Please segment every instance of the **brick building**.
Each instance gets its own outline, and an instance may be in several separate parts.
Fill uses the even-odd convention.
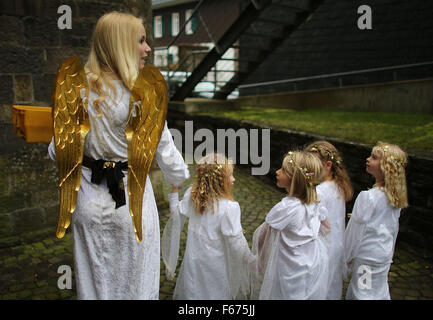
[[[238,18],[241,7],[239,1],[227,0],[208,0],[204,1],[192,0],[154,0],[152,5],[153,23],[153,32],[155,51],[155,65],[165,69],[168,65],[172,69],[176,68],[179,63],[193,51],[208,51],[220,38],[230,25]],[[184,64],[183,70],[190,71],[193,66],[198,64],[198,62],[204,53],[191,56],[190,60],[197,59],[195,63]],[[168,47],[168,51],[163,50]]]
[[[128,0],[101,1],[97,0],[18,0],[14,1],[0,0],[0,57],[0,101],[1,113],[0,122],[6,121],[5,117],[10,118],[10,105],[15,104],[38,105],[50,105],[54,79],[56,72],[62,61],[68,57],[75,55],[79,56],[83,63],[87,60],[92,32],[98,18],[104,13],[115,10],[129,12],[144,17],[151,42],[151,0],[138,1]],[[67,5],[71,8],[72,18],[72,29],[60,29],[57,22],[64,12],[58,9],[63,5]]]

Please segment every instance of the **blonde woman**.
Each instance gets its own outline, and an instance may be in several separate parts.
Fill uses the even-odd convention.
[[[179,249],[179,237],[186,219],[189,219],[187,241],[186,248],[172,299],[214,300],[245,299],[249,288],[248,267],[253,260],[248,244],[243,234],[241,224],[241,212],[238,202],[233,200],[233,184],[235,180],[233,176],[233,166],[224,156],[217,154],[209,154],[197,162],[196,169],[196,182],[186,191],[182,200],[178,200],[177,188],[173,188],[173,193],[169,194],[171,216],[164,230],[162,245],[163,258],[166,265],[166,274],[169,279],[173,279],[177,264]]]
[[[137,242],[131,221],[129,209],[129,197],[124,198],[127,184],[127,167],[128,153],[125,132],[129,109],[130,91],[138,74],[151,50],[146,41],[146,33],[141,19],[126,13],[111,12],[104,15],[99,19],[94,30],[89,59],[85,66],[89,87],[88,113],[90,121],[90,130],[85,139],[81,184],[77,198],[77,205],[71,219],[77,296],[78,299],[159,299],[160,261],[160,234],[158,214],[151,183],[148,176],[143,197],[142,218],[143,238],[141,242]],[[165,123],[155,157],[166,179],[170,184],[179,185],[189,176],[188,168],[174,145],[172,137]],[[120,180],[120,186],[117,191],[124,201],[114,200],[114,194],[104,178],[99,181],[94,180],[92,165],[98,160],[119,163],[124,177]],[[55,150],[53,140],[49,147],[50,158],[55,159]],[[164,158],[170,158],[170,164],[164,162]]]
[[[328,259],[327,252],[319,232],[321,224],[320,215],[326,215],[326,209],[319,206],[316,189],[322,170],[322,164],[319,158],[312,153],[301,151],[288,152],[282,163],[282,167],[276,172],[277,178],[277,186],[286,189],[287,194],[279,203],[275,205],[267,215],[265,221],[255,232],[253,236],[253,254],[257,255],[257,266],[252,278],[252,299],[291,300],[325,299],[327,291],[328,265]]]
[[[325,206],[327,210],[330,227],[330,233],[326,238],[326,242],[329,252],[329,285],[328,289],[327,300],[338,300],[342,299],[343,279],[344,236],[346,217],[346,202],[351,200],[353,195],[353,191],[349,177],[344,166],[343,161],[338,150],[332,144],[327,141],[316,141],[306,147],[305,150],[316,154],[321,160],[323,167],[321,182],[316,188],[321,205]]]
[[[405,168],[407,161],[406,153],[398,146],[386,143],[379,142],[372,150],[370,157],[366,161],[366,171],[375,178],[375,183],[372,189],[360,192],[355,202],[351,216],[345,232],[345,273],[347,278],[352,274],[346,295],[346,299],[390,300],[388,281],[388,274],[392,260],[399,227],[399,218],[401,209],[408,206],[406,185]]]

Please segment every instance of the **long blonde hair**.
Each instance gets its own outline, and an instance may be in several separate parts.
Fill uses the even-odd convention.
[[[211,153],[205,156],[198,161],[195,168],[196,174],[196,182],[192,185],[191,196],[195,209],[196,213],[204,214],[208,207],[211,207],[213,213],[214,211],[214,202],[224,198],[231,200],[233,200],[233,189],[230,180],[230,168],[233,168],[233,164],[223,155]]]
[[[289,151],[283,160],[282,168],[291,180],[291,183],[288,196],[298,198],[302,203],[309,204],[314,202],[318,202],[318,199],[315,186],[321,181],[319,181],[323,166],[321,161],[315,154],[304,151]]]
[[[85,67],[85,69],[89,76],[89,83],[90,89],[96,92],[99,96],[94,102],[95,107],[100,113],[101,111],[99,104],[105,100],[107,93],[104,89],[104,84],[116,95],[116,91],[115,87],[110,79],[109,74],[112,73],[119,77],[127,88],[131,90],[139,71],[139,62],[138,43],[140,36],[140,30],[143,25],[143,20],[130,14],[113,11],[105,14],[99,18],[94,30],[89,57]]]
[[[327,141],[317,141],[312,143],[304,149],[309,152],[313,152],[324,162],[331,161],[332,163],[331,169],[332,179],[337,185],[346,202],[351,200],[353,196],[353,188],[348,174],[346,170],[339,152],[332,144]]]
[[[379,157],[380,157],[380,166],[381,170],[384,175],[385,185],[384,187],[387,198],[389,202],[393,207],[400,208],[406,208],[408,205],[407,190],[405,168],[407,164],[407,155],[399,146],[383,142],[378,142],[375,147],[373,147],[372,153]]]

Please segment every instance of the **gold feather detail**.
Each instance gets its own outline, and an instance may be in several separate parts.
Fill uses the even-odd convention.
[[[79,189],[81,181],[81,166],[83,155],[84,139],[90,127],[86,111],[88,98],[88,85],[87,80],[83,66],[78,57],[71,57],[64,61],[58,70],[54,85],[53,102],[53,116],[54,138],[58,171],[60,199],[59,215],[56,236],[62,239],[70,223],[72,214],[76,208],[77,193]],[[81,98],[80,91],[85,88],[85,99]]]
[[[135,235],[138,242],[142,241],[142,205],[147,176],[164,128],[167,110],[168,98],[166,84],[164,79],[158,69],[150,65],[146,65],[140,72],[131,91],[129,110],[129,120],[125,130],[128,147],[128,191],[130,211],[132,219]]]

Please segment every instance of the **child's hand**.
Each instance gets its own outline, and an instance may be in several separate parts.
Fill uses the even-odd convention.
[[[179,189],[179,187],[172,185],[171,193],[172,192],[173,193],[177,193]]]
[[[331,225],[328,219],[326,218],[325,220],[321,221],[320,232],[323,236],[325,236],[331,232]]]

